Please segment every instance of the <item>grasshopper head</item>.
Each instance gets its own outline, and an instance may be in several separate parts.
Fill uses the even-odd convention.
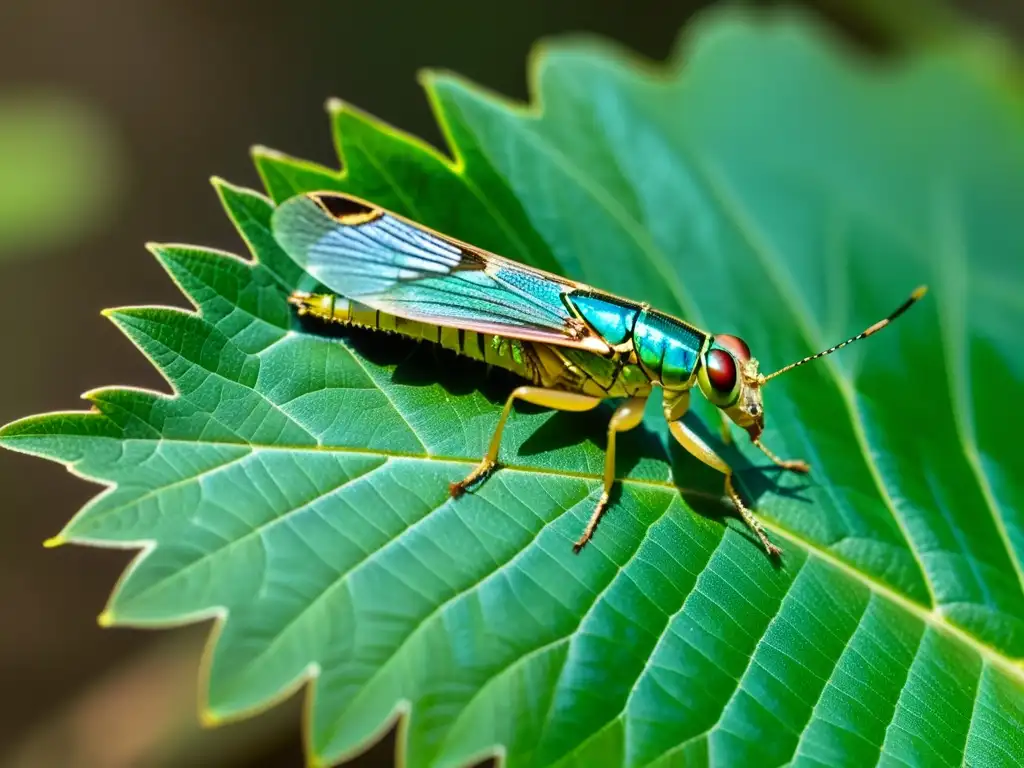
[[[759,372],[757,360],[751,356],[748,345],[738,337],[723,334],[715,336],[701,360],[698,381],[702,393],[735,423],[747,431],[753,441],[757,441],[764,429],[764,412],[761,389],[766,382],[793,369],[830,355],[848,345],[868,337],[885,328],[925,295],[927,288],[921,285],[894,311],[862,332],[827,349],[792,363],[766,376]]]
[[[764,411],[760,386],[764,381],[758,370],[758,361],[752,357],[748,345],[739,337],[723,334],[715,337],[702,359],[702,364],[698,373],[698,384],[705,397],[724,412],[733,422],[747,431],[752,440],[758,440],[764,428]]]

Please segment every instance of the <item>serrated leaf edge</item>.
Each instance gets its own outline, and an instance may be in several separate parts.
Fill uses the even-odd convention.
[[[313,751],[311,721],[315,687],[309,684],[320,675],[320,665],[312,661],[293,681],[257,705],[221,716],[210,709],[207,695],[214,650],[230,612],[223,606],[179,616],[173,620],[146,622],[119,622],[109,606],[125,580],[156,546],[156,540],[114,541],[64,537],[62,532],[43,541],[44,548],[55,548],[69,543],[108,549],[137,549],[137,554],[116,581],[104,609],[96,619],[101,627],[175,628],[212,619],[213,624],[205,642],[199,666],[198,711],[201,724],[208,729],[256,716],[286,701],[303,688],[302,738],[309,768],[329,768],[354,757],[398,723],[396,766],[406,765],[408,715],[413,709],[408,699],[399,699],[380,728],[351,750],[325,762]],[[332,118],[347,111],[365,117],[399,141],[442,162],[451,172],[464,177],[465,165],[436,90],[436,83],[447,79],[507,109],[537,120],[544,114],[538,88],[541,71],[552,53],[581,48],[602,53],[610,62],[629,67],[655,79],[667,81],[677,76],[685,64],[684,55],[690,39],[706,18],[715,16],[709,12],[699,15],[684,29],[665,63],[657,63],[604,38],[587,35],[542,42],[532,47],[527,59],[528,99],[520,102],[444,69],[420,69],[416,78],[425,91],[429,105],[451,155],[339,99],[329,99],[324,106]],[[822,560],[919,619],[925,625],[966,645],[992,666],[1024,686],[1024,659],[1015,661],[946,620],[938,609],[927,609],[768,518],[761,517],[763,524],[773,533],[797,544],[810,556]],[[161,304],[109,308],[102,311],[125,334],[168,383],[171,393],[134,386],[105,387],[89,390],[81,396],[88,401],[90,393],[115,388],[120,391],[134,391],[165,399],[174,399],[181,393],[149,356],[115,320],[118,312],[153,309],[174,311],[204,319],[203,314],[167,266],[158,251],[173,248],[195,249],[234,260],[252,269],[260,260],[253,248],[248,259],[231,252],[189,244],[147,242],[144,246],[152,253],[191,305],[192,310]],[[249,150],[255,159],[263,156],[301,168],[342,178],[346,175],[340,131],[331,130],[341,167],[338,171],[258,144]],[[92,412],[59,410],[30,416],[0,426],[0,444],[14,451],[32,454],[3,439],[10,427],[59,416],[81,416]],[[95,503],[113,491],[118,484],[88,477],[78,472],[70,462],[61,462],[71,475],[104,488],[70,519],[64,530]],[[221,193],[222,188],[270,199],[266,196],[215,176],[210,179],[233,224],[237,224]],[[505,766],[505,745],[495,744],[492,751],[481,752],[480,758],[495,757],[498,766]],[[670,483],[624,480],[633,484],[676,487]],[[792,10],[775,9],[776,16],[792,16]],[[599,475],[579,473],[580,478],[599,480]],[[806,16],[798,11],[797,16],[806,22]]]

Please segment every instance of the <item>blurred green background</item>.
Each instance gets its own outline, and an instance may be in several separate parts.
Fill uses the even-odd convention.
[[[240,245],[208,182],[210,175],[259,188],[247,151],[255,143],[335,166],[324,103],[333,95],[440,146],[440,135],[414,75],[420,67],[447,67],[508,96],[525,99],[527,52],[540,37],[580,31],[606,35],[652,58],[663,58],[688,18],[713,2],[640,0],[521,0],[517,3],[305,0],[290,3],[183,0],[6,0],[0,18],[0,424],[31,413],[80,408],[79,393],[114,383],[167,390],[157,373],[99,313],[102,308],[131,304],[184,304],[184,300],[142,244],[151,240],[196,243],[241,253]],[[78,548],[45,551],[40,545],[97,491],[52,464],[4,451],[0,456],[0,691],[0,766],[148,766],[153,765],[302,766],[298,701],[251,722],[202,733],[195,726],[195,681],[206,625],[167,633],[98,629],[95,618],[132,553]],[[806,1],[857,42],[883,55],[914,39],[943,34],[949,19],[930,2]],[[975,0],[951,5],[970,22],[987,25],[1017,43],[1024,34],[1024,5],[1016,0]],[[393,743],[386,738],[357,765],[391,765]]]

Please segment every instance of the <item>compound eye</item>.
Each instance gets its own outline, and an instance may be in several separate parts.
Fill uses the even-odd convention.
[[[740,338],[736,336],[724,334],[714,336],[714,340],[717,345],[728,350],[742,363],[751,360],[751,352],[748,345]]]
[[[738,380],[738,372],[736,362],[732,355],[721,349],[711,349],[706,356],[706,363],[708,380],[719,404],[725,404],[735,396]]]

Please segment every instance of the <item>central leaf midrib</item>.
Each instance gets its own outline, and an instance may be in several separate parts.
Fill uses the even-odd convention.
[[[1024,685],[1024,670],[1013,660],[968,632],[949,622],[945,616],[920,604],[860,571],[815,543],[810,541],[771,518],[761,518],[765,527],[788,540],[864,585],[873,592],[891,601],[926,624],[966,645],[1012,678]],[[342,453],[429,462],[469,465],[478,464],[477,459],[461,456],[425,455],[375,448],[356,448],[347,446],[267,445],[239,442],[203,440],[201,444],[237,447],[248,445],[253,451],[310,452]],[[624,484],[669,492],[721,502],[721,497],[699,490],[680,487],[669,481],[624,477],[616,480]],[[554,469],[521,464],[503,463],[500,470],[601,482],[603,477],[593,472]],[[159,441],[194,445],[198,441],[164,437]],[[12,444],[22,440],[32,440],[32,436],[11,436],[4,441]],[[90,540],[79,543],[96,546],[98,542]],[[68,540],[75,541],[73,534]]]

